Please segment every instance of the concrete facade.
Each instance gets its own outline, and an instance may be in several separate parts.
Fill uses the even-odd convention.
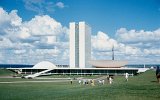
[[[85,22],[81,22],[77,23],[74,22],[70,23],[70,68],[88,68],[92,66],[89,63],[89,62],[91,59],[91,29],[89,25],[88,26]]]

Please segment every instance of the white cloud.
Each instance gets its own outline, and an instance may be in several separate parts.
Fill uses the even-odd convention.
[[[64,6],[65,8],[64,3],[60,2],[58,2],[57,1],[56,6],[60,8],[64,8]]]
[[[22,19],[17,15],[17,10],[13,10],[9,13],[7,13],[4,9],[0,7],[0,16],[1,14],[0,19],[0,25],[5,25],[10,23],[12,27],[13,26],[17,26],[21,25],[21,23]]]
[[[0,48],[3,49],[7,49],[8,48],[9,49],[14,47],[14,45],[11,41],[11,40],[5,37],[1,37],[0,44]]]
[[[24,50],[14,50],[14,53],[17,54],[21,54],[26,53],[26,50],[22,49]]]
[[[110,53],[107,54],[112,54],[111,53],[111,52],[112,49],[114,45],[114,49],[117,50],[115,51],[123,54],[134,54],[138,52],[139,51],[138,48],[123,44],[123,43],[118,42],[114,39],[110,38],[106,33],[100,31],[96,34],[98,35],[92,36],[92,48],[94,51],[103,52],[110,52]],[[106,54],[108,53],[104,53]]]
[[[159,49],[160,33],[160,28],[156,29],[158,30],[150,31],[146,31],[142,30],[138,31],[134,30],[129,30],[129,31],[125,28],[120,28],[119,31],[118,29],[116,34],[118,42],[121,42],[127,45],[136,47],[137,48],[141,49],[141,51],[144,51],[143,55],[147,55],[154,54],[156,55],[156,52],[158,56],[159,54]]]
[[[92,36],[92,58],[97,59],[111,59],[112,55],[112,52],[111,52],[113,44],[114,44],[115,50],[115,59],[120,60],[128,60],[130,64],[131,63],[142,63],[140,64],[147,63],[159,63],[158,60],[154,60],[156,59],[160,59],[156,57],[160,57],[160,50],[158,42],[159,41],[156,41],[160,38],[159,33],[159,29],[158,29],[154,31],[146,32],[146,33],[143,31],[138,31],[141,33],[137,33],[135,30],[127,31],[127,29],[123,28],[122,28],[117,31],[118,35],[115,36],[121,36],[119,37],[115,37],[118,38],[117,40],[110,38],[106,33],[98,31],[97,35]],[[135,40],[137,39],[135,35],[145,35],[140,37],[146,38],[148,36],[148,41],[141,38],[142,39]],[[150,36],[152,36],[154,34],[154,36],[157,36],[157,40],[156,40],[152,40],[153,37],[149,37]],[[151,35],[150,34],[152,33],[152,35]],[[134,33],[136,34],[133,34]]]
[[[92,58],[101,59],[110,59],[111,57],[111,51],[114,45],[114,48],[118,50],[118,51],[122,51],[124,55],[125,51],[125,45],[123,44],[118,44],[117,41],[109,37],[106,33],[100,31],[96,34],[98,35],[92,36],[92,43],[91,41],[92,45],[92,52],[93,50],[92,54]]]
[[[62,56],[62,59],[65,60],[69,59],[69,49],[65,49]]]
[[[29,38],[31,35],[29,31],[31,31],[26,27],[20,27],[19,34],[19,38],[24,39]]]
[[[68,64],[69,56],[69,48],[68,50],[69,44],[69,31],[67,27],[62,26],[60,22],[59,22],[47,15],[36,16],[30,20],[23,22],[21,17],[18,17],[16,9],[10,12],[6,12],[3,8],[0,8],[0,48],[1,52],[0,56],[1,60],[0,63],[18,63],[31,64],[35,64],[40,61],[45,60],[52,61],[50,62],[56,63],[65,62],[65,64]],[[111,51],[114,44],[115,50],[115,59],[119,59],[128,60],[129,62],[148,63],[153,62],[158,63],[160,55],[159,40],[160,42],[160,28],[156,30],[152,31],[148,31],[140,30],[141,31],[133,30],[127,30],[126,28],[122,28],[117,31],[115,39],[109,37],[109,35],[103,32],[99,31],[96,35],[92,36],[92,58],[97,59],[111,59]]]
[[[63,28],[61,24],[49,16],[48,15],[44,15],[42,16],[36,16],[29,21],[24,23],[24,26],[28,28],[32,36],[33,35],[56,35],[62,33],[63,33]]]
[[[17,15],[17,11],[15,10],[11,11],[10,13],[6,12],[3,8],[0,8],[0,30],[0,34],[2,34],[0,38],[0,48],[3,53],[1,56],[1,59],[8,59],[6,60],[2,60],[4,64],[5,63],[23,63],[34,64],[38,62],[39,61],[45,60],[54,61],[55,57],[57,58],[62,55],[67,48],[68,50],[68,28],[64,27],[58,22],[54,19],[47,15],[36,16],[29,21],[22,22],[22,19]],[[16,60],[13,58],[12,57],[16,57]],[[1,20],[2,17],[5,20]]]
[[[116,37],[117,35],[117,39],[119,42],[128,43],[133,43],[142,42],[144,43],[152,41],[150,42],[156,42],[160,41],[160,29],[158,29],[154,31],[146,31],[142,30],[138,31],[134,30],[134,29],[129,31],[125,28],[119,28],[121,29],[117,30]]]
[[[125,54],[132,55],[137,55],[141,53],[141,50],[138,48],[133,47],[129,46],[126,46],[125,49]]]
[[[40,55],[47,55],[45,54],[52,56],[57,56],[61,53],[59,49],[56,47],[57,48],[49,49],[36,49],[36,52],[41,54],[37,54]]]
[[[158,49],[144,49],[144,53],[149,55],[152,54],[150,55],[160,56],[160,48],[156,48]]]
[[[39,14],[44,14],[45,10],[45,8],[43,7],[45,3],[45,1],[43,0],[24,0],[22,1],[26,4],[24,5],[26,9],[31,11],[36,12]]]
[[[133,47],[135,48],[131,50],[128,51],[133,52],[132,56],[136,56],[137,57],[136,59],[132,58],[134,60],[139,62],[142,61],[140,62],[153,63],[160,63],[155,59],[159,59],[160,58],[156,58],[160,56],[160,51],[159,53],[160,49],[159,47],[160,35],[160,28],[157,29],[153,31],[149,31],[139,30],[141,31],[133,30],[129,30],[129,31],[125,28],[119,28],[121,29],[117,30],[116,37],[119,43],[120,42],[121,42],[128,46]]]
[[[28,10],[38,13],[40,15],[46,14],[46,12],[49,13],[53,13],[55,11],[56,7],[61,8],[61,9],[65,7],[64,3],[62,2],[58,2],[56,3],[52,1],[40,0],[23,0],[24,4],[25,4],[25,8]]]
[[[109,38],[110,37],[106,34],[100,31],[99,31],[96,36],[92,36],[92,45],[93,49],[100,51],[109,50],[114,46],[112,45],[117,46],[117,42],[113,39]]]
[[[9,13],[7,13],[4,9],[0,7],[0,35],[6,35],[12,33],[13,36],[15,30],[16,31],[17,31],[19,26],[21,25],[22,20],[17,14],[17,10],[13,10]]]
[[[56,36],[47,36],[47,44],[54,44],[57,40],[56,41]]]

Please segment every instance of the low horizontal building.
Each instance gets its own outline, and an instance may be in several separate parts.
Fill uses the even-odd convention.
[[[68,68],[70,67],[66,68],[60,68],[53,64],[53,63],[47,61],[43,61],[39,63],[30,68],[7,68],[10,70],[14,71],[18,73],[25,74],[31,74],[42,73],[40,74],[36,74],[38,75],[42,75],[46,74],[45,75],[49,74],[60,75],[124,75],[124,73],[130,73],[128,74],[133,75],[137,74],[138,70],[138,68],[127,68],[123,67],[115,68],[117,67],[113,68],[103,68],[105,67],[101,68],[100,67],[96,68]],[[43,73],[44,72],[46,73]]]

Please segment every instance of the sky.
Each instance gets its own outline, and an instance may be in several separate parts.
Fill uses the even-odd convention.
[[[41,61],[45,60],[50,61],[56,64],[69,64],[69,22],[75,22],[84,21],[90,25],[92,29],[91,43],[92,49],[92,59],[102,60],[107,59],[111,59],[111,51],[113,44],[115,48],[115,60],[128,60],[129,64],[160,64],[160,45],[159,47],[160,39],[160,0],[0,0],[0,63],[5,64],[35,64]]]

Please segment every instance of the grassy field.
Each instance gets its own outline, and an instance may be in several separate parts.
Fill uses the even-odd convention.
[[[125,80],[123,76],[118,76],[114,77],[114,83],[112,84],[105,83],[105,85],[96,84],[95,86],[85,85],[79,85],[77,81],[74,81],[72,85],[68,82],[60,82],[40,83],[7,83],[9,84],[0,83],[0,100],[108,100],[156,100],[160,100],[160,84],[156,83],[155,72],[151,70],[137,76],[129,77],[129,81],[125,83]],[[9,81],[25,81],[28,79],[22,79],[10,78],[12,79],[6,78],[0,78],[1,83],[2,82]],[[33,80],[28,80],[31,81]]]
[[[2,70],[0,67],[0,76],[6,76],[14,74],[14,73],[8,70],[2,68]]]

